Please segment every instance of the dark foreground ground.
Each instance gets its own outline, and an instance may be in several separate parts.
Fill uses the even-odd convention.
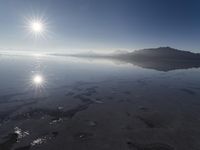
[[[45,150],[59,150],[68,149],[72,150],[76,149],[86,150],[90,149],[107,150],[173,150],[196,150],[200,148],[199,138],[200,140],[200,109],[199,94],[200,88],[194,86],[192,89],[184,88],[175,88],[158,83],[151,83],[151,86],[147,85],[149,81],[144,79],[135,81],[113,81],[97,83],[78,83],[72,87],[63,87],[57,94],[56,90],[52,91],[52,95],[48,97],[44,97],[28,99],[25,98],[27,93],[18,93],[11,95],[5,95],[0,98],[5,100],[1,102],[1,118],[0,136],[1,136],[0,150],[9,150],[13,149],[18,150],[38,149]],[[15,108],[10,101],[11,99],[15,99]]]

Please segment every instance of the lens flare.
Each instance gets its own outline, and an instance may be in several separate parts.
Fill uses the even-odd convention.
[[[33,32],[37,33],[41,33],[43,30],[44,26],[42,22],[37,21],[33,21],[32,23],[31,21],[30,27],[32,31],[33,29]]]
[[[38,16],[40,15],[34,16],[34,15],[31,17],[25,17],[24,22],[24,27],[26,31],[26,33],[28,36],[33,38],[36,39],[42,38],[46,40],[49,35],[49,24],[46,17],[44,15]]]

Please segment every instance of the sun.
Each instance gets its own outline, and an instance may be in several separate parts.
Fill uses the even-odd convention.
[[[44,26],[44,24],[42,22],[38,21],[32,21],[30,25],[31,30],[36,33],[39,33],[43,32]]]
[[[28,27],[30,32],[35,35],[40,35],[44,33],[45,31],[45,27],[46,29],[45,24],[45,23],[40,20],[33,20],[29,21],[29,27]]]
[[[48,35],[49,38],[49,22],[46,16],[44,15],[31,15],[33,16],[25,17],[24,18],[24,26],[23,26],[25,29],[27,36],[32,38],[35,39],[41,39],[41,38],[46,40]]]

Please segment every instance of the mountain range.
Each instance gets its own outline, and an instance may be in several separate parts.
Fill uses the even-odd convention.
[[[179,69],[200,68],[200,53],[194,53],[189,51],[179,50],[174,48],[168,47],[159,47],[157,48],[153,48],[137,50],[130,52],[118,52],[110,54],[106,54],[88,53],[77,54],[69,55],[70,56],[76,57],[97,58],[111,59],[125,62],[145,68],[153,69],[161,71],[168,71],[178,69]]]

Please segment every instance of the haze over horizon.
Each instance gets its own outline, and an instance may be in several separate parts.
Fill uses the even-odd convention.
[[[1,22],[0,35],[0,51],[7,49],[8,50],[23,50],[40,52],[44,51],[59,52],[74,52],[101,51],[106,52],[118,50],[132,50],[164,46],[168,46],[180,49],[196,52],[200,52],[200,44],[197,39],[200,39],[200,22],[199,18],[200,12],[200,1],[196,0],[167,0],[169,1],[161,0],[108,0],[110,1],[102,0],[100,1],[94,0],[20,0],[2,0],[0,7],[0,18]],[[26,28],[27,24],[27,18],[41,19],[44,23],[46,30],[44,33],[43,37],[34,38],[29,35]]]

